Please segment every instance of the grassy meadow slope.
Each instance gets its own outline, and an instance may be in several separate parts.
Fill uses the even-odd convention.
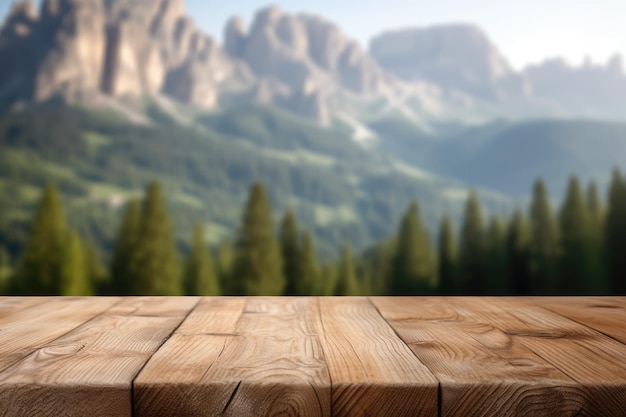
[[[238,223],[249,185],[257,179],[267,184],[277,218],[287,207],[294,207],[300,221],[315,232],[321,254],[329,256],[343,240],[361,248],[393,231],[401,213],[412,199],[419,199],[427,223],[433,231],[439,218],[446,211],[458,216],[464,202],[466,187],[460,182],[435,176],[397,158],[380,155],[353,142],[346,132],[336,129],[325,129],[273,108],[258,106],[246,106],[200,117],[193,125],[179,126],[160,116],[152,126],[133,125],[111,114],[90,112],[77,108],[48,105],[17,112],[5,112],[0,119],[0,244],[13,252],[18,250],[27,231],[26,223],[30,218],[42,187],[48,180],[54,180],[61,190],[71,223],[90,239],[106,246],[113,236],[124,201],[140,196],[150,179],[159,179],[164,185],[174,217],[178,239],[185,243],[196,220],[210,221],[210,235],[213,242],[232,237]],[[510,201],[501,195],[485,192],[484,201],[491,210],[504,211],[510,208]]]

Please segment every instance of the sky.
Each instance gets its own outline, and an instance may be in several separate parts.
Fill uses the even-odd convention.
[[[449,23],[472,23],[481,27],[512,65],[518,69],[545,59],[559,56],[578,66],[587,56],[595,63],[605,63],[612,54],[619,53],[626,56],[626,0],[526,0],[522,1],[488,0],[321,0],[312,1],[283,0],[272,3],[290,12],[307,12],[321,15],[338,24],[346,34],[359,41],[365,48],[372,37],[385,30],[407,27],[419,27]],[[254,13],[269,3],[256,0],[185,0],[187,11],[200,27],[213,36],[220,38],[226,20],[233,15],[239,15],[248,23],[252,20]],[[4,16],[14,0],[0,0],[0,16]]]

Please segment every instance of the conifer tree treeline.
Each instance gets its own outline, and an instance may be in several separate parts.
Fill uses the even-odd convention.
[[[97,269],[99,265],[89,265],[95,261],[88,258],[88,252],[85,244],[76,233],[67,226],[57,189],[53,183],[49,183],[45,188],[37,210],[25,251],[15,274],[9,284],[10,292],[14,294],[41,295],[91,295],[95,292],[93,287],[95,283],[90,281],[90,273]]]
[[[53,183],[45,187],[33,221],[27,245],[13,273],[0,289],[11,294],[56,295],[84,295],[101,294],[134,295],[397,295],[460,294],[484,295],[593,294],[626,294],[626,179],[615,169],[605,205],[595,184],[591,182],[585,191],[575,176],[570,179],[565,198],[558,210],[552,207],[548,191],[542,180],[535,183],[528,212],[517,210],[508,220],[498,217],[484,218],[478,195],[473,191],[469,193],[462,222],[457,230],[449,216],[443,216],[435,244],[423,224],[417,202],[410,205],[401,220],[397,234],[360,254],[354,255],[347,241],[335,261],[319,264],[312,234],[300,226],[293,211],[287,211],[277,231],[274,225],[274,214],[262,183],[252,185],[236,240],[222,242],[214,252],[205,238],[206,224],[198,223],[192,231],[188,254],[183,258],[179,253],[161,186],[156,182],[150,184],[142,201],[129,201],[124,211],[110,258],[108,271],[95,247],[67,225],[60,198]]]

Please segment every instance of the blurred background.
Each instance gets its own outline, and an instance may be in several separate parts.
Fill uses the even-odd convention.
[[[620,171],[626,163],[626,78],[621,55],[626,49],[626,28],[620,20],[626,6],[616,1],[530,1],[511,4],[489,0],[425,2],[284,2],[273,5],[244,0],[212,4],[198,0],[0,0],[0,294],[202,294],[296,295],[423,294],[626,294],[626,183]]]

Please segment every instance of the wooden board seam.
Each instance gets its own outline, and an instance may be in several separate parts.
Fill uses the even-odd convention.
[[[439,379],[417,355],[413,350],[409,344],[404,341],[404,340],[396,330],[394,326],[387,320],[385,318],[379,309],[373,301],[372,303],[371,297],[367,297],[368,302],[369,302],[379,315],[392,330],[398,339],[407,346],[408,349],[425,368],[429,370],[436,380],[437,380],[439,389],[441,388],[441,382]]]
[[[209,373],[213,366],[219,359],[223,353],[226,347],[228,341],[226,338],[223,343],[220,351],[211,364],[207,368],[200,379],[200,380],[204,380],[205,376]],[[235,322],[235,323],[239,323],[240,320],[246,310],[248,303],[247,299],[244,305]],[[232,398],[228,401],[231,402],[240,386],[243,381],[240,380],[232,394]],[[227,408],[226,406],[222,412],[223,414]]]
[[[521,341],[520,340],[520,345],[527,349],[531,354],[536,356],[542,360],[547,364],[551,366],[563,376],[575,383],[578,383],[574,378],[550,362]],[[485,344],[472,333],[468,333],[468,336],[474,340],[486,350],[487,350],[492,354],[500,358],[506,362],[511,363],[510,359],[498,352],[499,351]],[[460,308],[465,310],[464,306],[458,304],[446,297],[445,301],[457,309]],[[506,334],[507,334],[505,330],[491,323],[484,323],[491,327]],[[509,313],[498,305],[497,308],[505,314]],[[512,317],[519,321],[518,317],[512,316]],[[465,318],[471,318],[471,311],[470,313],[470,317],[466,316]]]
[[[152,358],[180,327],[189,316],[196,308],[200,303],[203,298],[199,297],[197,302],[187,312],[179,323],[174,328],[167,337],[164,338],[156,349],[152,353],[147,359],[136,373],[132,379],[130,384],[131,388],[131,412],[134,417],[135,413],[135,382],[138,376]]]
[[[563,314],[548,307],[543,306],[533,301],[533,305],[539,308],[541,308],[561,317],[574,322],[589,329],[615,341],[626,347],[626,343],[616,338],[611,335],[604,332],[603,331],[589,325],[573,318],[566,316]]]
[[[536,308],[540,311],[544,311],[550,314],[557,316],[562,319],[575,323],[587,329],[592,333],[594,333],[600,337],[605,336],[604,333],[598,331],[590,327],[580,323],[568,317],[553,311],[541,305],[536,304],[535,301],[531,302],[527,299],[524,299],[525,303],[529,306]],[[536,355],[575,382],[580,385],[579,380],[573,376],[570,372],[549,358],[542,355],[522,340],[520,340],[520,343],[531,351]],[[508,312],[501,306],[496,306],[497,309],[506,313]],[[573,341],[574,344],[578,345],[577,341]],[[608,337],[613,341],[616,340],[610,337]],[[518,318],[517,319],[523,322],[524,321]],[[618,341],[620,345],[624,344]]]

